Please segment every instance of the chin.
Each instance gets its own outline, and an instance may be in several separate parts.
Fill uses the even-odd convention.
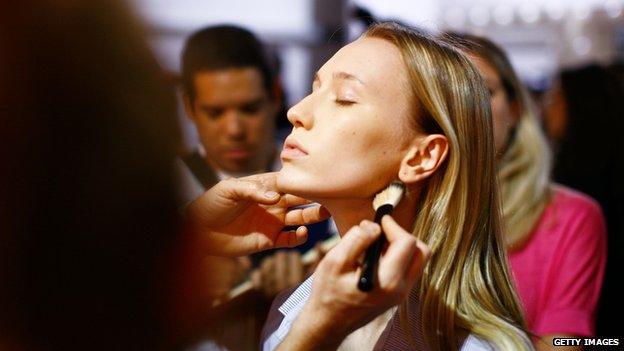
[[[298,196],[309,198],[314,195],[312,190],[314,181],[306,173],[292,169],[285,165],[277,174],[277,188],[282,192]]]
[[[339,177],[335,174],[331,175],[327,175],[311,174],[302,170],[293,167],[285,166],[278,172],[277,181],[277,187],[282,192],[306,198],[310,200],[322,203],[324,199],[357,198],[365,198],[370,196],[367,183],[358,182],[355,177]]]

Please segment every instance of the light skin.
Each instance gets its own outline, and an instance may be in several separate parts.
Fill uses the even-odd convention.
[[[432,175],[444,161],[448,152],[448,142],[443,135],[427,135],[410,129],[413,107],[411,97],[404,94],[406,86],[404,67],[396,48],[381,39],[360,39],[342,49],[319,72],[313,93],[289,111],[289,119],[294,126],[289,146],[283,155],[284,167],[274,179],[276,188],[282,192],[308,197],[321,203],[330,210],[343,237],[339,244],[324,257],[317,268],[315,282],[310,299],[294,323],[291,331],[281,345],[280,349],[316,350],[333,349],[352,331],[366,324],[380,313],[404,300],[411,290],[429,255],[428,247],[402,228],[411,226],[416,200],[423,180]],[[319,208],[291,210],[297,201],[285,202],[260,196],[260,189],[272,189],[271,179],[242,186],[240,179],[232,179],[215,192],[191,206],[191,218],[203,214],[209,218],[199,218],[199,228],[204,228],[205,247],[214,254],[239,254],[282,244],[289,245],[303,240],[305,236],[297,233],[279,234],[278,225],[265,226],[273,221],[255,221],[258,215],[266,216],[268,205],[270,215],[285,223],[291,218],[298,223],[309,218],[323,217]],[[379,262],[378,285],[370,294],[359,291],[356,283],[359,276],[358,258],[380,234],[380,226],[364,219],[373,217],[372,200],[375,194],[397,177],[408,187],[407,197],[395,212],[397,221],[386,215],[381,222],[389,244]],[[235,185],[241,186],[238,191],[224,191],[226,184],[229,189]],[[262,223],[263,228],[246,228],[251,223]],[[242,197],[244,206],[233,199]],[[344,72],[352,74],[356,79],[347,77]],[[215,194],[226,198],[222,201]],[[300,147],[292,147],[296,141]]]
[[[266,171],[275,156],[274,135],[274,124],[280,100],[275,93],[265,88],[260,70],[252,67],[196,72],[193,77],[195,92],[194,98],[185,93],[184,98],[186,112],[195,125],[201,142],[206,152],[206,161],[215,169],[236,175],[252,174]]]
[[[264,172],[270,167],[276,156],[274,137],[275,119],[280,100],[277,91],[269,91],[266,87],[259,69],[251,67],[218,70],[200,71],[194,74],[193,81],[195,93],[192,99],[189,93],[184,95],[185,106],[187,114],[194,123],[203,147],[206,152],[205,160],[213,169],[225,172],[233,176],[240,176]],[[258,271],[253,272],[257,288],[272,297],[280,289],[299,283],[304,276],[301,262],[297,261],[294,253],[282,253],[276,257],[270,256],[263,260],[264,274],[258,275]],[[220,259],[212,257],[206,265],[213,265],[219,260],[219,265],[224,268],[220,274],[222,284],[212,283],[213,287],[221,285],[226,293],[246,271],[245,267],[237,263],[237,260]],[[275,269],[270,269],[275,263],[280,267],[294,267],[286,275]],[[226,274],[227,267],[236,270],[238,274]],[[293,264],[284,265],[286,261]]]
[[[238,257],[273,248],[291,247],[303,243],[307,238],[307,231],[304,225],[327,219],[330,214],[318,205],[313,205],[303,209],[294,209],[290,207],[310,203],[306,200],[292,195],[279,193],[276,184],[276,173],[264,173],[237,179],[232,178],[219,182],[186,207],[185,216],[186,229],[180,239],[179,246],[176,250],[177,261],[175,267],[176,283],[174,287],[171,321],[177,330],[193,332],[204,328],[206,315],[215,303],[223,302],[236,280],[244,274],[241,270],[247,266],[237,263]],[[300,226],[298,230],[284,231],[284,226]]]
[[[430,254],[427,246],[402,228],[389,215],[382,219],[382,226],[388,242],[388,247],[379,264],[379,287],[369,293],[363,293],[356,288],[356,282],[359,276],[358,259],[369,245],[381,234],[379,225],[366,220],[351,228],[343,240],[321,260],[316,272],[316,283],[309,301],[296,320],[291,331],[280,346],[282,350],[332,350],[352,331],[365,324],[390,307],[401,302],[410,292]],[[244,179],[231,179],[221,182],[207,192],[188,209],[187,216],[195,233],[205,240],[205,250],[213,255],[230,256],[237,254],[250,254],[262,248],[289,245],[305,238],[296,232],[283,233],[261,221],[255,221],[259,212],[265,215],[286,214],[277,216],[284,224],[299,225],[326,218],[328,213],[317,206],[304,209],[289,209],[289,204],[306,202],[294,196],[277,193],[275,172],[248,177]],[[288,195],[291,201],[281,201]],[[281,241],[274,239],[283,235]]]
[[[278,176],[277,185],[281,190],[313,199],[329,209],[343,238],[336,248],[330,251],[317,268],[311,297],[279,349],[335,349],[346,335],[369,322],[382,312],[405,300],[429,255],[428,247],[402,228],[409,228],[414,221],[418,196],[423,182],[437,170],[448,155],[448,141],[444,135],[429,135],[413,129],[414,99],[408,93],[407,75],[399,50],[387,41],[375,38],[360,38],[337,52],[317,73],[312,93],[287,112],[294,129],[286,142],[282,155],[283,167]],[[393,214],[397,221],[387,216],[381,222],[390,245],[380,259],[377,285],[372,293],[363,293],[356,288],[359,275],[358,260],[366,248],[378,237],[380,228],[369,220],[373,218],[372,199],[394,179],[400,179],[407,186],[407,194]]]
[[[301,208],[292,207],[311,204],[309,200],[288,194],[281,194],[276,191],[276,173],[265,173],[237,179],[233,178],[220,182],[188,206],[186,212],[191,230],[198,238],[198,246],[202,248],[204,254],[210,255],[236,257],[274,248],[291,247],[304,243],[307,239],[307,229],[304,225],[321,221],[329,217],[327,210],[318,205]],[[294,231],[283,231],[284,226],[300,226]]]
[[[518,106],[516,102],[509,99],[503,87],[501,78],[497,71],[492,65],[482,58],[474,55],[470,57],[472,62],[477,68],[485,81],[490,92],[490,99],[492,114],[495,144],[498,155],[502,155],[509,142],[510,132],[517,122],[518,118]],[[579,346],[573,346],[565,347],[553,345],[553,338],[570,337],[574,337],[569,335],[545,335],[534,341],[534,345],[538,351],[556,350],[569,351],[579,351],[584,349]]]
[[[410,227],[414,220],[415,206],[422,181],[434,173],[445,160],[448,150],[448,140],[442,135],[428,135],[413,129],[410,119],[414,119],[414,99],[408,94],[409,88],[404,64],[397,48],[385,40],[374,38],[360,38],[337,52],[317,73],[312,93],[288,111],[288,117],[293,126],[293,130],[287,139],[282,154],[283,167],[278,176],[278,187],[284,191],[308,198],[320,203],[330,211],[340,233],[344,234],[363,219],[372,219],[375,215],[371,204],[373,197],[393,180],[398,179],[404,182],[409,190],[393,215],[403,227]]]
[[[408,296],[428,259],[430,252],[427,246],[401,227],[389,216],[385,216],[382,220],[381,226],[369,221],[362,221],[359,225],[352,227],[334,249],[330,250],[320,263],[315,273],[315,280],[310,298],[293,324],[289,333],[283,342],[279,345],[278,350],[336,350],[345,337],[391,307],[400,303]],[[356,288],[360,273],[358,261],[368,246],[379,237],[382,227],[388,241],[388,247],[380,259],[378,270],[378,286],[371,292],[362,292]]]

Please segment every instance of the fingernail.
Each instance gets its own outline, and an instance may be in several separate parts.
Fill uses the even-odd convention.
[[[379,226],[376,223],[366,220],[362,222],[362,226],[365,230],[371,234],[377,234],[375,233],[379,230]]]
[[[277,192],[273,191],[268,191],[266,192],[265,192],[264,196],[267,198],[273,198],[277,196],[278,194]]]

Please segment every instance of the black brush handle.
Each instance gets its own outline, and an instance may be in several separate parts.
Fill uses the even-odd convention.
[[[386,242],[385,234],[384,234],[383,229],[380,237],[370,246],[366,250],[360,278],[358,281],[358,289],[365,292],[368,292],[374,289],[377,276],[377,268],[381,252]],[[376,212],[374,221],[381,225],[381,220],[383,216],[392,212],[393,206],[389,204],[386,204],[379,207]]]

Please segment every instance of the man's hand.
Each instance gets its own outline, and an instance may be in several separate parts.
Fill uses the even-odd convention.
[[[378,270],[378,285],[370,292],[361,292],[356,285],[361,271],[358,260],[380,234],[380,229],[378,225],[369,221],[364,221],[347,232],[336,247],[328,252],[319,265],[315,273],[311,297],[294,323],[284,342],[279,346],[279,350],[314,350],[335,349],[346,336],[388,309],[402,302],[409,294],[429,257],[429,249],[425,244],[403,229],[388,215],[381,220],[389,245],[387,249],[380,259]]]
[[[299,251],[285,251],[281,250],[270,256],[264,258],[261,263],[259,268],[255,269],[251,275],[253,285],[255,289],[262,291],[265,296],[271,300],[281,291],[295,286],[303,281],[307,276]]]
[[[291,208],[312,203],[302,198],[287,194],[282,195],[277,192],[276,181],[276,173],[265,173],[238,179],[230,179],[221,181],[188,206],[187,214],[193,233],[198,235],[199,243],[206,254],[225,256],[240,256],[272,248],[291,247],[304,243],[307,239],[307,229],[304,225],[320,221],[329,217],[327,210],[318,205],[302,208]],[[283,231],[284,226],[301,226],[294,231]]]

